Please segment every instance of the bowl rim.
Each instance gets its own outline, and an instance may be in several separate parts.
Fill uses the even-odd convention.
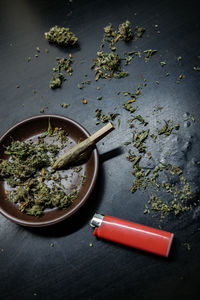
[[[63,215],[52,220],[38,222],[30,221],[26,221],[15,217],[10,214],[0,206],[0,212],[3,216],[12,221],[20,225],[26,226],[29,227],[43,227],[53,225],[60,222],[65,220],[68,218],[81,208],[86,201],[87,201],[93,190],[97,180],[99,168],[99,154],[96,145],[93,151],[94,157],[94,171],[93,173],[91,182],[87,191],[83,197],[77,204],[76,206],[71,209],[68,213],[64,214]],[[74,125],[88,137],[90,136],[90,133],[78,122],[66,116],[65,116],[58,114],[44,114],[40,115],[36,115],[26,118],[10,127],[1,137],[0,135],[0,145],[4,139],[14,130],[20,126],[27,123],[37,119],[54,118],[60,119],[69,122]],[[39,220],[38,218],[37,221]]]

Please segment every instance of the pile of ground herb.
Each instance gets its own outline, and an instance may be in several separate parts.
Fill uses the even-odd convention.
[[[66,80],[66,75],[67,75],[71,76],[73,71],[71,65],[73,61],[72,60],[72,56],[70,53],[68,58],[57,58],[57,63],[56,67],[53,68],[53,74],[50,83],[49,87],[53,89],[60,87],[61,87],[63,81]]]
[[[191,210],[192,206],[187,204],[188,200],[192,199],[193,195],[189,184],[184,176],[181,176],[177,182],[172,184],[166,181],[160,181],[164,177],[162,173],[165,171],[165,177],[170,175],[179,176],[182,174],[182,170],[176,166],[160,164],[156,166],[152,169],[140,168],[140,162],[143,156],[141,155],[136,156],[134,153],[129,151],[128,160],[132,163],[133,169],[133,174],[135,178],[130,190],[133,194],[138,190],[146,190],[147,188],[154,189],[158,194],[168,193],[168,199],[169,200],[165,201],[159,196],[154,193],[151,194],[149,201],[145,204],[145,208],[144,213],[149,213],[152,211],[156,211],[161,213],[161,220],[170,212],[174,212],[175,215],[185,211]]]
[[[117,53],[112,52],[106,53],[100,51],[98,53],[97,51],[97,56],[94,60],[94,63],[92,67],[95,71],[95,80],[97,80],[100,78],[106,78],[111,79],[109,78],[115,77],[120,78],[125,77],[129,74],[126,72],[121,70],[120,64],[121,60]]]
[[[127,20],[118,26],[118,30],[114,30],[112,25],[111,23],[104,27],[104,36],[102,40],[101,47],[102,49],[107,41],[111,50],[115,52],[116,48],[115,44],[120,40],[127,42],[131,40],[136,39],[142,37],[145,31],[145,28],[136,26],[134,31],[131,27],[131,22],[128,20]]]
[[[5,180],[7,184],[6,194],[8,199],[17,205],[20,211],[32,216],[40,216],[46,208],[56,208],[64,209],[68,207],[78,195],[78,186],[72,186],[67,193],[64,185],[69,176],[62,172],[52,172],[51,167],[60,151],[62,149],[66,146],[68,139],[66,132],[64,130],[57,128],[53,129],[49,126],[48,131],[38,136],[36,140],[28,140],[23,142],[19,141],[14,141],[6,148],[5,153],[9,158],[0,161],[0,175],[1,179]],[[82,184],[84,175],[80,179],[80,184]],[[58,142],[58,144],[52,143],[52,139]],[[79,170],[74,169],[74,172],[80,172],[80,167]]]
[[[102,49],[107,41],[108,45],[109,43],[109,48],[113,51],[117,50],[115,44],[120,40],[128,41],[132,39],[133,37],[133,33],[131,29],[131,24],[128,20],[121,24],[120,23],[118,30],[114,30],[111,23],[107,25],[104,29],[104,36],[102,40],[101,47]]]
[[[131,162],[133,170],[132,173],[135,178],[131,187],[130,190],[133,194],[138,190],[145,190],[149,187],[150,191],[155,190],[156,193],[151,193],[150,199],[145,206],[144,213],[149,213],[152,211],[160,212],[162,220],[169,212],[174,212],[175,215],[192,209],[192,205],[187,202],[192,199],[193,195],[190,185],[186,178],[183,175],[183,171],[178,166],[159,162],[154,168],[146,166],[147,167],[141,167],[141,162],[144,158],[151,160],[152,156],[150,151],[148,151],[147,142],[149,135],[155,143],[157,139],[157,135],[150,131],[150,128],[144,129],[148,124],[141,115],[134,115],[128,122],[130,128],[134,128],[132,140],[124,144],[128,146],[132,145],[132,149],[129,149],[127,159]],[[168,136],[172,134],[173,129],[179,130],[179,124],[173,125],[172,120],[164,121],[164,126],[160,129],[157,130],[157,134],[161,136]],[[130,105],[132,104],[127,102],[124,108],[132,114],[134,113],[136,109]],[[139,121],[139,126],[143,126],[143,129],[135,129],[135,126],[131,126],[133,121],[135,124],[135,120]],[[169,196],[167,201],[165,201],[161,198],[166,192]],[[174,178],[174,180],[170,179]]]
[[[187,201],[192,199],[193,195],[189,184],[184,176],[183,175],[180,179],[179,185],[176,185],[165,182],[161,185],[157,191],[161,191],[159,190],[165,191],[170,194],[171,194],[171,199],[164,201],[157,194],[153,193],[151,195],[149,200],[145,206],[144,214],[145,213],[149,213],[152,211],[156,211],[161,213],[161,219],[165,219],[163,218],[170,212],[174,212],[175,215],[178,215],[179,213],[188,211],[192,209],[192,205],[191,204],[187,204]]]
[[[60,27],[56,25],[49,30],[49,32],[44,33],[46,39],[51,43],[57,44],[61,46],[68,47],[72,47],[76,45],[78,41],[78,39],[73,32],[71,32],[69,28],[61,27]]]
[[[113,77],[121,78],[127,76],[129,72],[122,71],[120,65],[122,60],[117,53],[113,53],[117,50],[116,43],[120,40],[127,42],[131,40],[135,37],[141,37],[145,31],[145,29],[141,27],[136,27],[134,33],[132,30],[130,21],[126,20],[125,22],[119,25],[118,30],[113,30],[112,24],[108,24],[104,29],[104,36],[101,43],[100,48],[101,51],[97,51],[97,56],[94,60],[94,63],[92,67],[95,71],[95,79],[97,80],[100,78],[107,78],[109,79]],[[125,63],[127,66],[130,62],[133,56],[127,55],[122,59],[126,61]],[[107,42],[109,47],[112,52],[103,52],[102,50]],[[136,51],[131,52],[134,56]]]

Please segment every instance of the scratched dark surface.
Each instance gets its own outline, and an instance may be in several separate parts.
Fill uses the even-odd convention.
[[[200,20],[200,13],[194,1],[89,1],[77,0],[71,1],[9,1],[0,1],[0,80],[0,131],[1,135],[14,124],[28,117],[39,114],[41,109],[46,113],[53,113],[67,116],[79,122],[92,134],[102,125],[96,126],[95,110],[100,107],[105,114],[113,111],[119,113],[120,125],[108,136],[98,144],[101,163],[98,180],[92,196],[82,208],[68,220],[52,227],[42,228],[24,228],[0,216],[0,299],[19,299],[139,299],[196,299],[199,292],[200,257],[199,253],[200,243],[200,210],[198,205],[192,211],[175,216],[171,213],[161,223],[159,216],[153,217],[142,212],[150,194],[148,190],[131,194],[129,190],[133,180],[131,164],[126,159],[128,148],[123,145],[132,138],[132,131],[127,124],[130,114],[121,107],[126,98],[121,94],[117,96],[117,91],[134,91],[138,84],[143,83],[142,74],[146,79],[146,85],[137,101],[140,114],[148,120],[150,128],[156,129],[158,120],[170,119],[180,124],[180,130],[165,139],[160,138],[157,143],[149,145],[152,153],[152,165],[163,158],[177,164],[183,169],[185,175],[194,187],[194,197],[198,197],[199,177],[200,173],[196,163],[200,158],[199,150],[200,72],[194,71],[193,67],[200,65]],[[167,259],[94,238],[89,223],[95,211],[173,232],[176,236],[168,259]],[[154,49],[159,50],[148,63],[144,63],[144,55],[140,58],[134,58],[126,68],[129,73],[127,78],[95,81],[94,72],[90,67],[98,49],[103,35],[103,27],[111,22],[115,28],[127,19],[133,24],[145,27],[146,31],[142,39],[126,44],[120,42],[117,48],[122,54],[124,51]],[[79,37],[79,47],[71,50],[62,49],[49,44],[44,38],[44,32],[54,25],[69,27]],[[52,69],[56,63],[56,57],[62,57],[71,52],[74,60],[73,74],[60,89],[53,91],[48,87]],[[91,84],[80,90],[76,85],[87,78],[91,80]],[[158,105],[163,106],[163,110],[152,115],[153,108]],[[71,104],[66,110],[61,106],[62,102]],[[177,84],[177,79],[180,74],[184,74],[184,78]],[[167,61],[164,68],[160,66],[159,61]],[[189,117],[191,113],[196,118],[194,123]],[[36,58],[36,47],[40,47],[40,52]],[[84,97],[89,102],[85,105],[81,102]],[[183,57],[180,63],[176,60],[179,56]],[[101,101],[97,100],[98,95],[103,97]],[[45,53],[46,47],[50,53]],[[26,60],[31,56],[31,62]]]

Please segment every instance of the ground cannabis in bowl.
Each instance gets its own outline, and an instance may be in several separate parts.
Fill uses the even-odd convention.
[[[52,129],[50,125],[47,131],[31,140],[23,141],[12,141],[10,145],[6,147],[5,154],[9,156],[9,159],[0,160],[0,177],[6,181],[5,185],[7,198],[18,206],[19,210],[29,215],[38,216],[42,215],[45,209],[57,208],[62,209],[66,209],[78,196],[79,189],[83,182],[84,178],[84,173],[81,166],[68,171],[58,171],[56,172],[51,170],[52,163],[54,162],[59,154],[66,146],[69,142],[68,137],[65,131],[59,128]],[[74,177],[79,184],[70,184],[70,188],[67,188],[67,181],[71,183]]]

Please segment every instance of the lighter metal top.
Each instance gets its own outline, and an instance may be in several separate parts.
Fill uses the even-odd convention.
[[[90,222],[90,226],[95,227],[100,227],[102,223],[104,216],[101,214],[95,213],[91,221]]]

